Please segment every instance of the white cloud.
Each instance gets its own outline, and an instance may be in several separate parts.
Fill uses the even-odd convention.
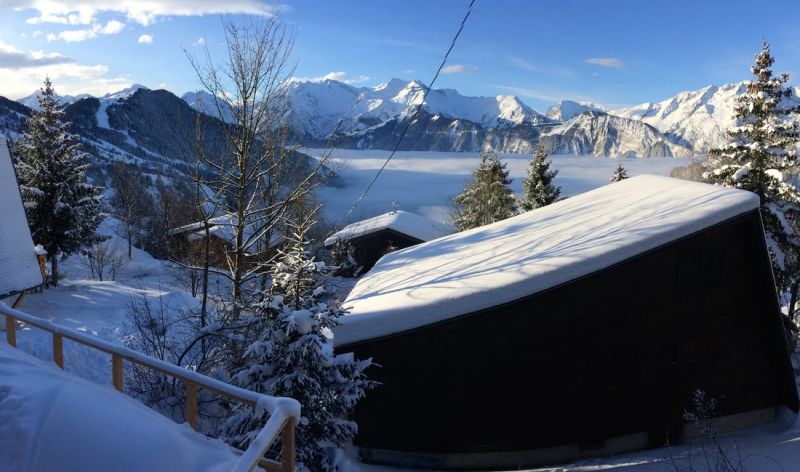
[[[370,77],[363,75],[352,77],[345,72],[339,71],[337,72],[331,72],[322,76],[310,78],[306,77],[293,77],[292,81],[309,82],[321,82],[327,80],[333,80],[349,84],[353,84],[362,83],[370,80]]]
[[[569,78],[575,76],[575,73],[571,70],[558,66],[537,62],[536,64],[519,57],[510,57],[509,60],[516,67],[540,74],[559,77]]]
[[[117,77],[109,76],[109,67],[100,64],[92,65],[77,64],[73,59],[58,54],[41,51],[22,52],[7,44],[0,42],[0,95],[14,99],[29,95],[41,86],[45,77],[50,76],[59,94],[75,95],[82,93],[90,93],[94,95],[101,95],[130,86],[132,80],[128,77]]]
[[[599,66],[607,68],[620,69],[625,69],[625,65],[624,61],[618,58],[612,57],[606,57],[602,58],[589,58],[584,60],[585,63]]]
[[[35,10],[38,15],[27,20],[30,24],[47,23],[78,25],[89,25],[97,22],[96,15],[104,12],[124,14],[128,20],[147,26],[161,17],[172,16],[198,16],[212,14],[246,14],[270,16],[276,13],[277,7],[262,0],[228,0],[224,1],[206,0],[116,0],[112,2],[105,0],[3,0],[4,4],[17,10]]]
[[[148,34],[144,34],[138,37],[138,43],[143,44],[151,44],[153,41],[153,36]]]
[[[65,57],[58,53],[46,53],[42,51],[23,52],[4,42],[0,41],[0,69],[4,69],[15,70],[33,67],[38,67],[63,64],[74,63],[73,59]]]
[[[100,35],[111,35],[120,33],[125,28],[125,24],[116,20],[110,20],[103,26],[98,23],[92,24],[90,28],[84,29],[62,31],[57,34],[49,33],[46,38],[49,42],[58,39],[68,42],[82,42],[96,37]]]
[[[576,93],[564,90],[531,88],[506,85],[493,85],[496,88],[521,97],[529,98],[549,102],[555,102],[566,99],[578,102],[588,101],[597,102],[595,99]]]
[[[206,41],[204,37],[200,37],[191,45],[194,46],[201,46],[206,44]]]
[[[474,66],[466,66],[459,64],[454,64],[446,66],[442,69],[442,73],[446,74],[463,73],[472,73],[478,70],[478,67]]]

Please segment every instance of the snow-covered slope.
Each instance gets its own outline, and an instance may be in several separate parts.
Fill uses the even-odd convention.
[[[745,82],[718,86],[710,85],[699,90],[681,92],[672,97],[657,103],[646,103],[629,107],[611,110],[610,113],[622,117],[639,120],[651,125],[671,137],[674,141],[689,144],[697,151],[702,152],[725,143],[725,131],[735,125],[734,109],[736,97],[745,92]]]
[[[578,115],[587,111],[599,111],[604,112],[608,111],[606,107],[592,102],[576,102],[569,100],[562,100],[557,103],[548,109],[545,115],[550,118],[556,121],[561,122],[567,121]]]
[[[638,176],[605,186],[499,222],[441,238],[386,255],[356,285],[344,303],[350,312],[335,330],[335,343],[341,345],[408,330],[517,300],[591,273],[744,213],[759,208],[758,196],[749,192],[658,176]]]
[[[648,157],[687,157],[693,154],[689,147],[674,143],[655,128],[641,121],[621,117],[594,111],[589,111],[580,114],[560,125],[547,130],[540,138],[547,150],[553,154],[569,154],[603,156]]]

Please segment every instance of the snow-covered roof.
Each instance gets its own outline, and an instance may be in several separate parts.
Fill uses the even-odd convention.
[[[452,226],[434,221],[411,212],[397,210],[350,224],[325,240],[325,245],[332,245],[337,239],[348,240],[389,228],[422,241],[429,241],[455,232]]]
[[[438,239],[385,255],[355,286],[343,305],[351,309],[335,330],[335,343],[342,345],[404,331],[520,299],[605,268],[647,251],[757,208],[760,200],[754,193],[665,177],[646,175],[623,180],[493,224]]]
[[[33,243],[27,222],[16,176],[5,139],[0,136],[0,297],[22,291],[42,284],[42,280]]]
[[[224,240],[232,244],[235,237],[235,227],[237,223],[237,217],[234,215],[223,215],[208,219],[209,229],[209,234]],[[205,237],[204,222],[200,221],[172,229],[167,234],[174,235],[188,233],[187,239],[190,241],[198,240]],[[273,232],[270,241],[270,247],[280,244],[285,239],[284,235],[279,232]],[[247,225],[244,229],[244,237],[248,240],[253,234],[252,226]]]
[[[5,344],[0,342],[0,421],[0,469],[25,471],[48,470],[78,471],[99,470],[156,471],[224,471],[231,470],[239,457],[222,441],[209,439],[194,431],[186,424],[178,424],[108,386],[101,386],[63,372],[50,362],[45,363]]]

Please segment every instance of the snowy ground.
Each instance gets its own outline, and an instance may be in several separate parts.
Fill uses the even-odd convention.
[[[339,185],[324,188],[320,194],[325,202],[324,214],[332,222],[349,223],[393,210],[392,201],[399,201],[400,208],[440,221],[449,220],[452,198],[462,190],[479,162],[480,153],[430,152],[397,152],[365,198],[346,220],[346,215],[390,153],[389,151],[341,150],[334,151],[331,167],[339,173]],[[618,163],[617,159],[583,156],[553,156],[554,167],[560,171],[555,182],[562,187],[563,196],[572,196],[607,184]],[[623,159],[623,165],[628,171],[629,176],[644,174],[668,175],[673,168],[688,165],[692,160],[675,158],[649,158],[645,159]],[[499,154],[503,161],[507,163],[512,181],[511,187],[517,194],[521,193],[521,180],[526,174],[531,156],[523,154]],[[326,149],[304,149],[310,156],[319,157],[327,153]]]

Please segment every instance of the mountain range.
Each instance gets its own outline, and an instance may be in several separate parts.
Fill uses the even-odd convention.
[[[663,101],[613,109],[596,103],[563,100],[541,114],[515,96],[467,97],[451,89],[430,90],[421,111],[412,116],[427,89],[421,82],[393,79],[374,87],[357,87],[333,80],[294,82],[290,84],[285,120],[295,142],[310,147],[334,146],[359,149],[392,149],[406,126],[409,130],[400,145],[401,150],[430,151],[479,151],[531,153],[540,141],[553,154],[643,157],[683,157],[701,154],[725,141],[725,131],[735,125],[734,108],[736,97],[744,92],[745,83],[711,86],[696,91],[682,92]],[[162,175],[191,175],[193,167],[192,140],[198,124],[195,111],[200,109],[205,147],[213,152],[221,151],[224,144],[221,121],[217,119],[212,97],[204,92],[187,93],[181,98],[165,90],[150,90],[139,84],[99,98],[86,95],[60,97],[68,119],[74,123],[74,131],[82,137],[86,149],[98,162],[107,163],[122,159],[144,168],[148,173]],[[38,94],[14,101],[0,97],[0,134],[13,138],[24,130],[25,119],[37,104]],[[223,110],[223,119],[231,120],[230,110]]]

